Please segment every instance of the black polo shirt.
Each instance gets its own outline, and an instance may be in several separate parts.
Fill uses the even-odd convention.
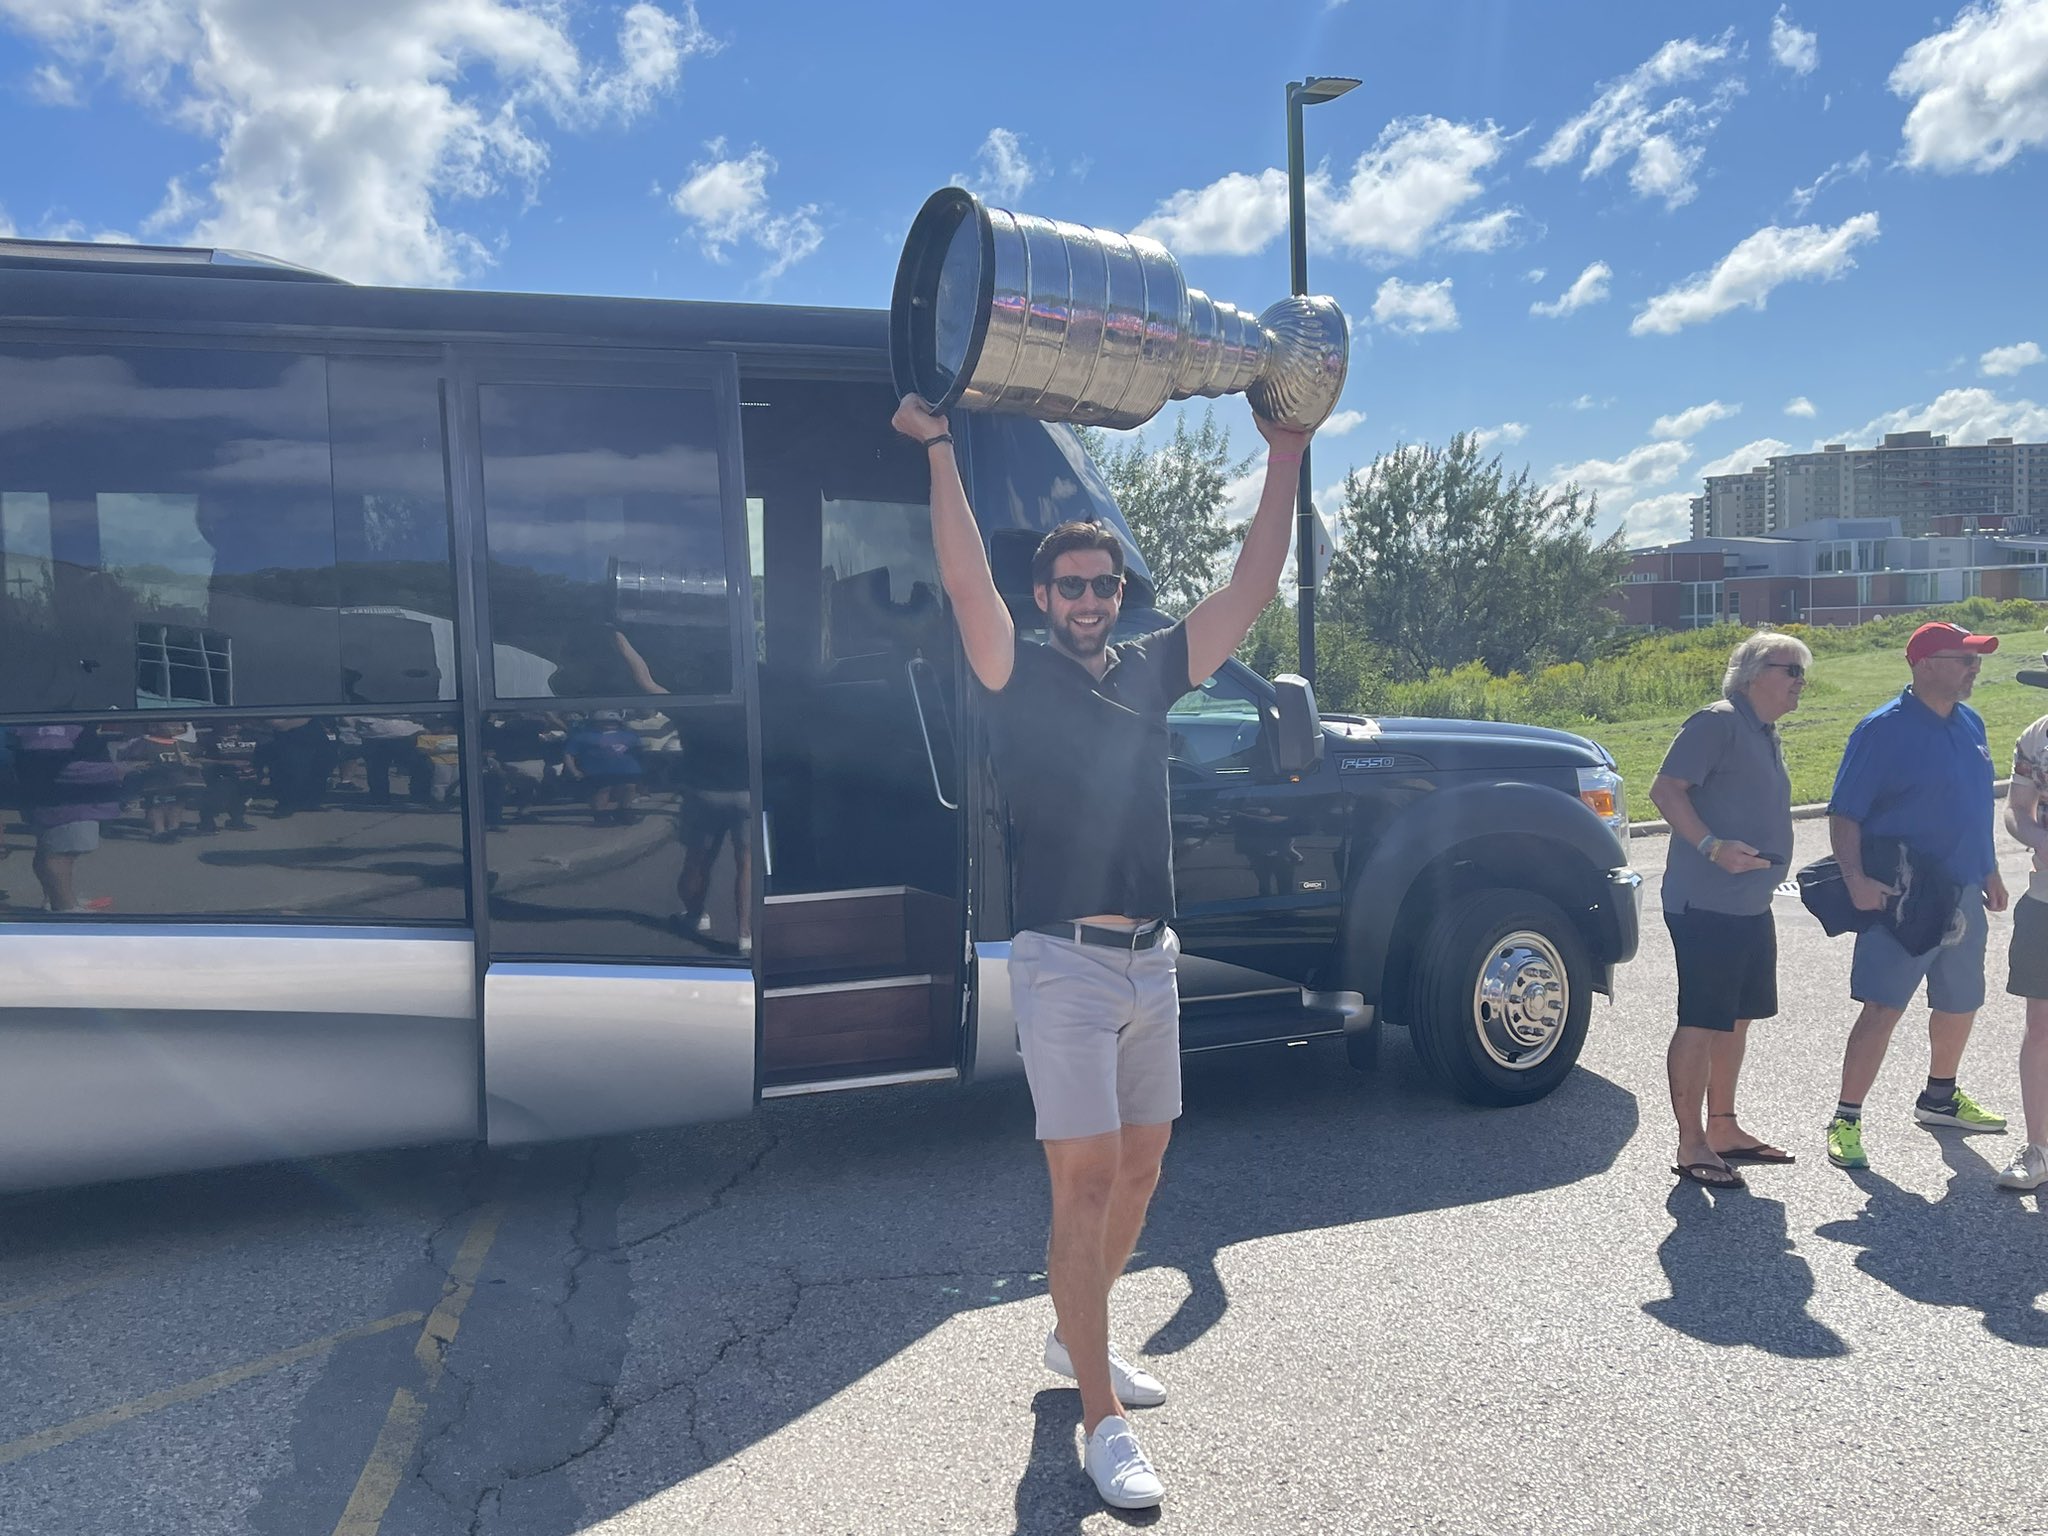
[[[1183,623],[1108,648],[1109,668],[1099,681],[1083,665],[1047,644],[1019,639],[1012,673],[1003,690],[986,695],[991,757],[1010,812],[1013,859],[1013,927],[1017,930],[1097,915],[1119,914],[1138,919],[1171,917],[1174,910],[1167,766],[1167,709],[1190,689],[1188,643]]]

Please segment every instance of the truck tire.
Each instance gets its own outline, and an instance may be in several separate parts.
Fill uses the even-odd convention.
[[[1573,1068],[1582,1048],[1590,1015],[1592,970],[1583,938],[1566,914],[1547,898],[1525,889],[1496,888],[1461,899],[1437,915],[1424,935],[1412,980],[1410,1032],[1425,1070],[1449,1091],[1473,1104],[1496,1106],[1527,1104],[1548,1095]]]

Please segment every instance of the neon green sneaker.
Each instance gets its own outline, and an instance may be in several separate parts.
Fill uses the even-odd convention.
[[[1837,1167],[1856,1169],[1868,1168],[1868,1161],[1863,1147],[1860,1122],[1836,1117],[1828,1125],[1826,1135],[1829,1160]]]
[[[2007,1129],[2007,1119],[1984,1109],[1958,1088],[1949,1104],[1929,1103],[1924,1094],[1915,1102],[1914,1117],[1921,1124],[1961,1128],[1968,1131],[1999,1132]]]

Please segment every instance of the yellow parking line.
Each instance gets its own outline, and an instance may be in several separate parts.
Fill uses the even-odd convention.
[[[355,1328],[344,1330],[191,1382],[155,1393],[0,1446],[0,1466],[53,1448],[106,1428],[216,1391],[319,1354],[345,1343],[420,1321],[422,1314],[414,1310],[395,1314]]]
[[[334,1536],[375,1536],[416,1450],[427,1402],[443,1375],[446,1349],[456,1337],[462,1313],[474,1293],[475,1283],[504,1215],[503,1207],[493,1203],[480,1210],[455,1257],[441,1301],[427,1317],[414,1352],[424,1374],[419,1392],[401,1386],[396,1390],[384,1424],[334,1532]]]

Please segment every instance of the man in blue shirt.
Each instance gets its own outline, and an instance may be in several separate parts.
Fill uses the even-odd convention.
[[[1858,934],[1851,976],[1851,997],[1864,1004],[1845,1048],[1840,1101],[1826,1133],[1830,1160],[1839,1167],[1867,1168],[1860,1127],[1862,1103],[1881,1066],[1894,1028],[1925,979],[1930,1010],[1930,1073],[1913,1115],[1922,1124],[2002,1132],[2006,1120],[1983,1109],[1956,1086],[1956,1075],[1985,987],[1986,911],[2004,911],[2009,898],[1998,873],[1992,831],[1994,770],[1983,721],[1967,704],[1984,657],[1999,641],[1944,622],[1917,628],[1905,650],[1913,681],[1896,699],[1867,715],[1851,733],[1829,805],[1831,846],[1857,908],[1880,911],[1897,891],[1864,871],[1863,835],[1899,840],[1916,866],[1954,884],[1960,892],[1957,917],[1944,941],[1924,954],[1912,955],[1884,923]]]

